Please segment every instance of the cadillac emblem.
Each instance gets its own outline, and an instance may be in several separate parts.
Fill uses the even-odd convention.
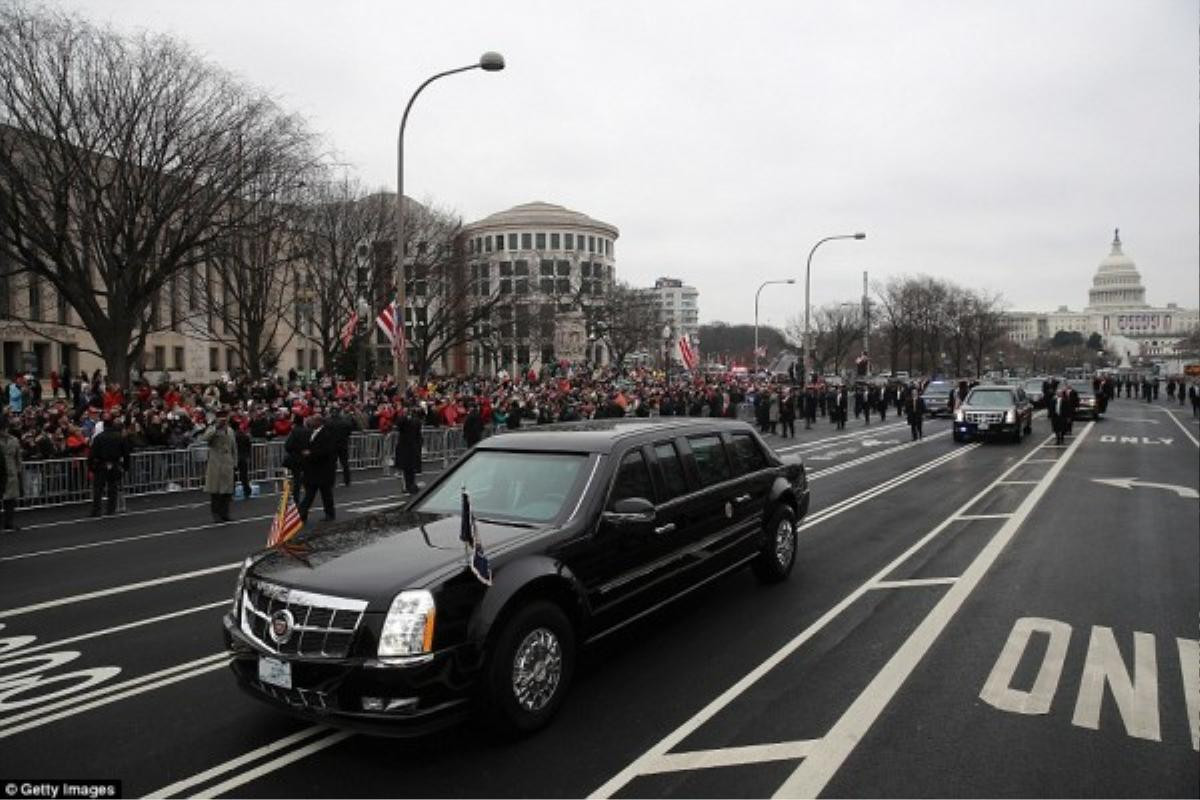
[[[269,631],[271,639],[277,644],[281,645],[286,643],[290,638],[294,629],[295,621],[293,616],[290,610],[285,609],[276,612],[270,617]]]
[[[727,502],[724,508],[724,512],[726,517],[731,519],[733,516],[733,507],[731,502]]]

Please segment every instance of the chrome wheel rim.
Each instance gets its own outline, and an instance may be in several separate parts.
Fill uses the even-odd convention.
[[[527,712],[537,712],[545,708],[555,694],[562,677],[562,649],[558,637],[547,628],[537,628],[529,633],[520,643],[513,658],[512,685],[514,696],[519,706]]]
[[[780,521],[776,531],[775,540],[775,554],[779,565],[785,568],[789,566],[793,557],[795,548],[795,532],[791,520],[785,519]]]

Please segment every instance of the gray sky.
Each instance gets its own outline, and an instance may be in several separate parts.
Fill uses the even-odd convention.
[[[534,2],[530,1],[427,3],[374,0],[57,0],[57,4],[125,30],[167,31],[303,114],[368,186],[395,186],[395,137],[403,104],[426,76],[475,61],[485,49],[503,52],[509,67],[500,73],[469,72],[434,83],[417,100],[406,136],[406,195],[457,211],[467,222],[533,199],[561,204],[618,226],[617,276],[646,286],[658,275],[679,276],[700,289],[701,321],[752,322],[755,289],[762,280],[797,277],[797,285],[764,289],[760,318],[777,326],[803,313],[805,260],[813,243],[826,235],[867,231],[867,241],[827,242],[814,256],[812,303],[858,299],[864,269],[876,280],[920,272],[1003,294],[1012,309],[1082,308],[1092,276],[1117,226],[1154,303],[1197,307],[1200,290],[1200,106],[1196,0],[1013,0],[938,2]]]

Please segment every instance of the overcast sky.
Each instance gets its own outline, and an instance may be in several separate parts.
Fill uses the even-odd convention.
[[[700,289],[701,321],[751,322],[758,283],[795,276],[796,286],[769,287],[762,295],[761,319],[778,326],[803,313],[805,259],[822,236],[865,230],[868,239],[823,244],[813,259],[812,304],[858,299],[864,269],[874,281],[920,272],[1003,294],[1010,309],[1082,308],[1097,262],[1107,254],[1115,226],[1142,275],[1150,303],[1200,304],[1200,101],[1198,97],[1198,5],[1195,0],[874,2],[479,2],[425,3],[384,0],[56,0],[58,5],[122,29],[172,33],[211,60],[277,95],[287,108],[300,112],[369,186],[395,186],[395,137],[404,103],[426,76],[473,62],[485,50],[501,51],[509,66],[501,73],[468,72],[434,83],[417,100],[406,134],[406,195],[457,211],[467,222],[534,199],[560,204],[618,226],[617,276],[645,286],[662,274],[682,278]]]

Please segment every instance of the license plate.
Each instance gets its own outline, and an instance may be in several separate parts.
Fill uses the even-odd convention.
[[[990,423],[982,422],[977,424],[977,428],[981,431],[988,430]]]
[[[288,662],[264,656],[259,658],[258,671],[259,677],[262,682],[285,689],[292,689],[291,666]]]

